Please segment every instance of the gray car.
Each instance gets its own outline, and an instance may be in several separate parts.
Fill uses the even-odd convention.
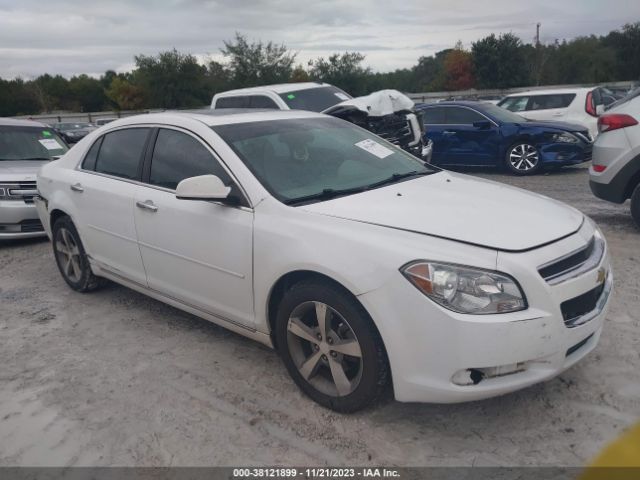
[[[45,234],[33,202],[33,197],[37,195],[36,184],[36,174],[42,165],[64,154],[68,149],[67,145],[50,127],[38,122],[5,118],[0,118],[0,240],[35,237]]]

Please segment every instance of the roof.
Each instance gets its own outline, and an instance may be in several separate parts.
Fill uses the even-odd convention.
[[[5,117],[0,117],[0,126],[15,126],[32,127],[43,128],[48,126],[43,123],[35,121],[22,119],[17,119]]]
[[[267,109],[263,110],[253,109],[221,109],[216,110],[176,111],[170,111],[138,115],[123,118],[108,124],[109,127],[114,126],[142,123],[164,123],[179,118],[183,119],[187,118],[199,121],[209,126],[262,121],[309,118],[321,118],[327,116],[313,112],[294,110],[281,110]]]
[[[487,102],[483,101],[462,100],[458,101],[454,100],[444,101],[436,103],[424,104],[420,104],[416,105],[416,108],[421,109],[437,107],[444,106],[465,106],[473,108],[481,108],[487,104]]]
[[[588,92],[594,89],[596,87],[579,87],[575,88],[549,89],[542,89],[532,90],[514,93],[506,95],[506,97],[526,96],[533,95],[565,94],[570,94]]]
[[[298,83],[288,83],[268,85],[238,89],[221,92],[219,95],[223,96],[229,94],[244,93],[242,94],[257,93],[268,91],[278,94],[320,87],[330,87],[333,85],[317,82],[300,82]]]

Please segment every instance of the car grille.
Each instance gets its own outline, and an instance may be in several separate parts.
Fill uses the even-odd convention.
[[[367,129],[388,141],[401,147],[405,147],[415,139],[409,122],[405,114],[393,114],[391,115],[386,115],[377,119],[369,119]]]
[[[37,194],[37,187],[35,181],[25,181],[23,182],[9,182],[0,184],[0,196],[5,199],[12,200],[22,200],[26,203],[33,203],[33,199]]]
[[[583,294],[566,301],[561,304],[561,309],[565,325],[571,329],[581,317],[596,309],[597,303],[605,288],[605,283],[603,283]]]
[[[591,238],[587,245],[580,249],[539,267],[538,271],[548,284],[554,285],[575,277],[593,269],[597,267],[604,253],[604,242],[599,235]]]

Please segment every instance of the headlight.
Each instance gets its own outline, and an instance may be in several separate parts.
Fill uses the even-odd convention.
[[[570,133],[564,132],[562,133],[558,133],[552,134],[552,141],[558,143],[576,143],[578,142],[578,138]]]
[[[476,314],[489,314],[515,312],[527,308],[526,298],[516,281],[507,275],[491,271],[455,265],[423,261],[416,261],[402,267],[401,271],[406,278],[425,295],[440,305],[448,309],[459,313]]]

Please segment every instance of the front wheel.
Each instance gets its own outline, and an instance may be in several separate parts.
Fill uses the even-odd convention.
[[[301,390],[319,404],[339,412],[351,412],[359,410],[379,399],[388,384],[388,364],[382,341],[370,318],[361,305],[346,292],[328,283],[320,282],[302,282],[287,290],[281,302],[277,313],[276,334],[278,349],[291,376]]]
[[[632,217],[634,220],[638,228],[640,228],[640,183],[635,189],[632,195],[631,200],[630,208]]]
[[[528,175],[533,174],[540,169],[540,162],[539,153],[536,147],[526,142],[518,142],[510,147],[507,151],[505,161],[507,167],[509,171],[517,175]]]

